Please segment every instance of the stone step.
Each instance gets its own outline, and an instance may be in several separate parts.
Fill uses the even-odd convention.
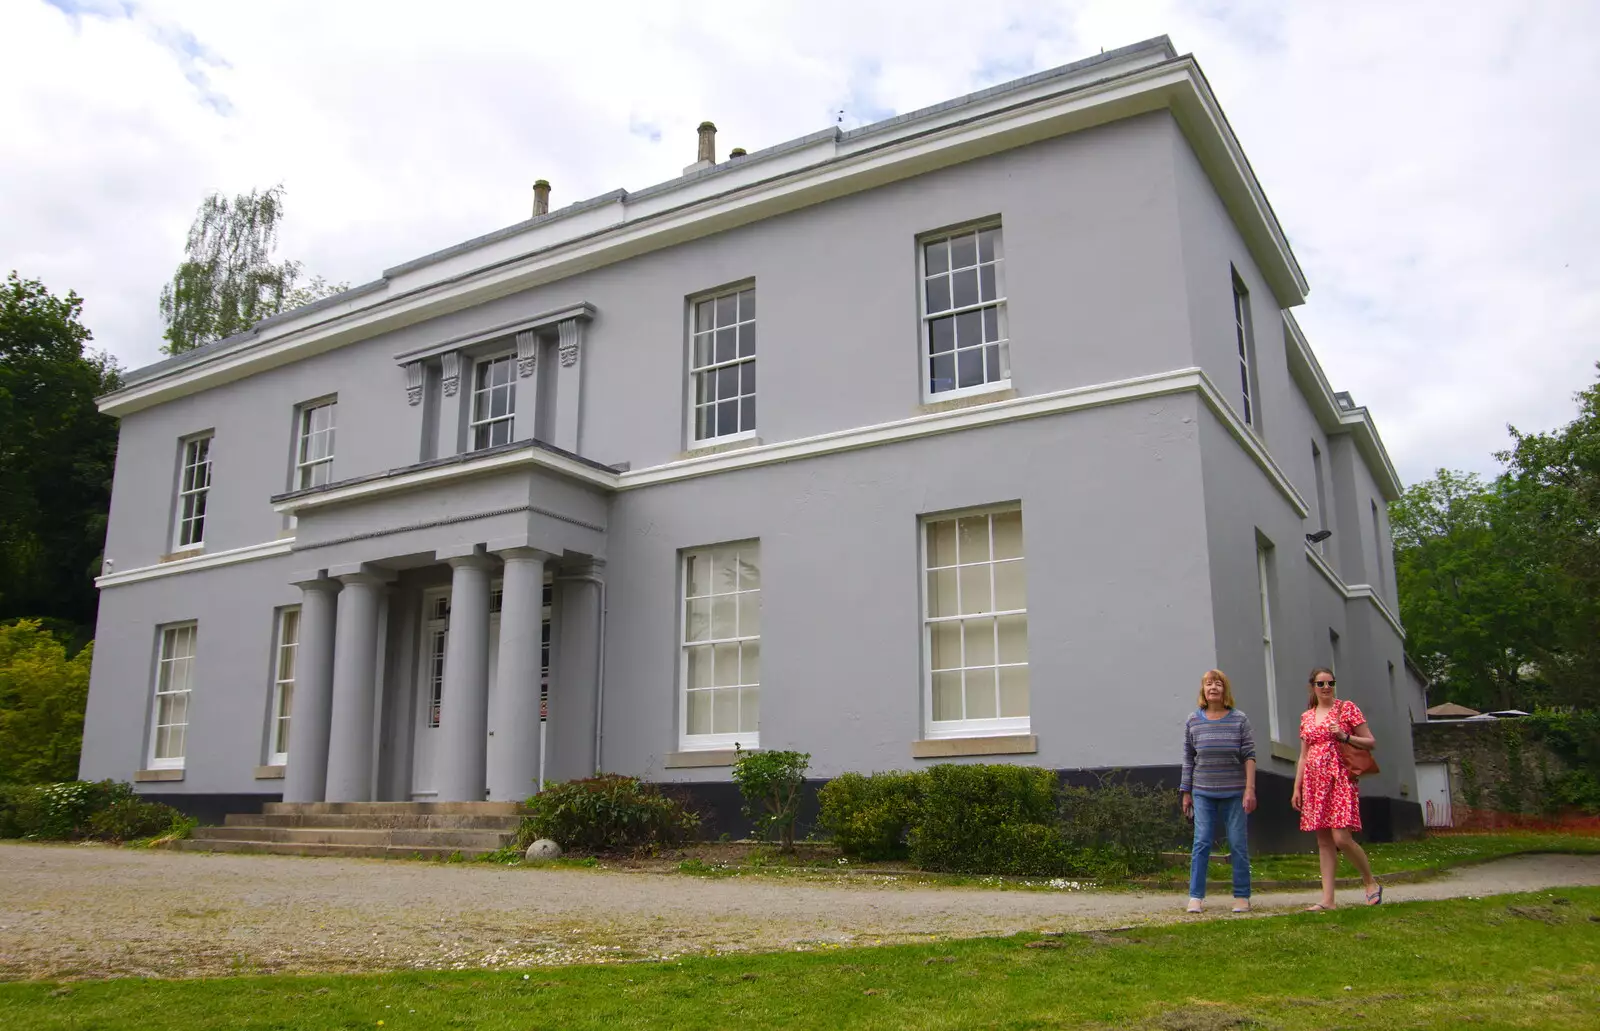
[[[264,805],[264,813],[270,815],[305,814],[378,815],[449,815],[514,816],[523,814],[522,804],[518,802],[269,802]]]
[[[382,814],[338,813],[264,813],[260,814],[227,814],[224,825],[231,827],[304,827],[364,829],[492,830],[510,833],[517,830],[523,818],[519,815],[438,814],[424,813]]]
[[[446,859],[456,855],[468,860],[492,850],[484,849],[423,846],[372,845],[232,840],[212,840],[191,838],[174,842],[166,847],[186,851],[270,854],[304,856],[334,856],[352,858],[402,859],[407,858]]]
[[[389,847],[404,848],[465,849],[492,851],[514,840],[514,833],[491,830],[365,829],[311,827],[223,827],[195,827],[190,840],[212,842],[239,842]]]

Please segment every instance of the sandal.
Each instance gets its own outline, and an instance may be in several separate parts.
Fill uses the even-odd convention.
[[[1383,887],[1380,882],[1374,891],[1366,894],[1366,904],[1369,906],[1374,906],[1382,904],[1383,898]]]
[[[1231,911],[1236,914],[1242,914],[1251,912],[1251,904],[1249,898],[1239,898],[1234,900]]]
[[[1202,900],[1191,897],[1188,902],[1186,909],[1186,913],[1191,914],[1201,914],[1203,907]]]
[[[1331,907],[1325,906],[1320,903],[1314,903],[1307,907],[1303,912],[1312,913],[1332,912],[1335,907]]]

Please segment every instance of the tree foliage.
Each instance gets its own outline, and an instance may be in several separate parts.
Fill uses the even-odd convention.
[[[160,311],[168,326],[166,353],[177,354],[245,330],[263,319],[347,289],[349,284],[329,284],[319,276],[297,286],[303,266],[295,260],[274,261],[279,226],[284,216],[284,188],[280,183],[264,191],[256,190],[229,199],[214,191],[203,200],[186,239],[186,257],[160,295]]]
[[[83,301],[73,292],[56,298],[37,280],[22,280],[13,270],[0,291],[0,618],[37,617],[80,633],[92,627],[97,600],[93,582],[103,547],[117,437],[116,421],[98,412],[94,398],[118,386],[118,371],[110,356],[85,351],[92,334],[80,321]]]
[[[1492,481],[1441,469],[1433,479],[1413,486],[1391,508],[1402,619],[1408,630],[1410,649],[1433,682],[1432,701],[1452,701],[1482,709],[1533,709],[1542,703],[1600,708],[1600,392],[1600,384],[1579,393],[1580,417],[1549,434],[1523,434],[1512,428],[1513,447],[1497,456],[1508,468]]]
[[[69,658],[66,647],[35,620],[22,620],[0,627],[0,783],[39,783],[74,780],[77,776],[93,645],[87,645]]]

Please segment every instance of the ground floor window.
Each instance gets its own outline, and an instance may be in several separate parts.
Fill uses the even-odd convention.
[[[297,606],[279,609],[277,622],[271,724],[269,732],[268,763],[274,765],[285,765],[288,757],[290,722],[295,686],[300,610]]]
[[[757,747],[759,726],[761,597],[759,542],[749,541],[686,552],[683,557],[683,587],[680,658],[681,705],[680,740],[685,749]]]
[[[925,709],[929,737],[1028,732],[1030,713],[1027,617],[1021,508],[1010,507],[930,517],[923,520]]]
[[[190,622],[163,627],[160,631],[159,649],[157,665],[150,768],[182,768],[184,764],[190,699],[193,685],[193,669],[198,625]]]

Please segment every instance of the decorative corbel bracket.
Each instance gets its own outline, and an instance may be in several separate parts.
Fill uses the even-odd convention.
[[[424,372],[423,362],[417,361],[406,364],[404,368],[406,379],[406,392],[408,405],[416,406],[421,403],[423,394]]]
[[[518,332],[515,337],[517,354],[518,378],[525,378],[534,375],[537,363],[538,337],[536,331],[530,329]]]
[[[576,318],[563,320],[559,324],[559,354],[560,362],[563,367],[571,367],[577,363],[582,336],[582,321]]]
[[[442,369],[442,384],[444,396],[450,397],[456,396],[458,390],[461,360],[461,354],[457,351],[449,351],[441,355]]]

